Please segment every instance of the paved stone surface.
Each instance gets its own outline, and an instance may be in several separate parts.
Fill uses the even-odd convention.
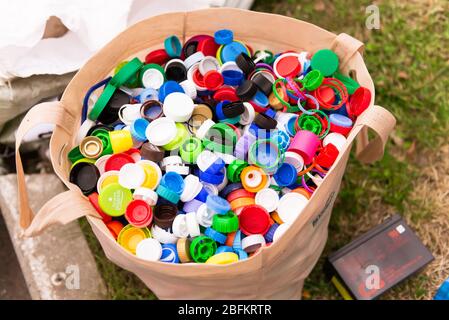
[[[12,175],[0,176],[0,206],[15,250],[32,299],[106,299],[106,291],[104,283],[96,267],[95,261],[77,222],[73,222],[63,226],[55,226],[45,231],[42,235],[32,238],[22,238],[17,207],[16,175]],[[27,176],[27,182],[31,206],[35,213],[48,200],[65,189],[55,174],[39,174]]]
[[[0,262],[0,300],[22,299],[20,300],[31,299],[18,261],[3,218],[0,212]]]

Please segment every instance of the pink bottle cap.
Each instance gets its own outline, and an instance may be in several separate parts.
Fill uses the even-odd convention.
[[[302,130],[297,132],[292,141],[288,150],[296,153],[302,156],[305,164],[310,164],[314,157],[318,147],[320,145],[320,141],[318,136],[312,132],[306,130]]]

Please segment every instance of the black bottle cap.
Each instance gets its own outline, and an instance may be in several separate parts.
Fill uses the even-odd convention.
[[[79,187],[85,196],[97,191],[97,182],[100,177],[100,173],[97,167],[92,163],[84,162],[80,162],[71,169],[69,177],[69,181],[73,183]]]
[[[186,58],[193,54],[197,51],[198,43],[197,41],[191,41],[187,43],[183,48],[184,57]]]
[[[252,78],[252,80],[261,91],[267,96],[271,95],[273,83],[261,72],[261,73],[254,74],[256,75]]]
[[[237,95],[241,100],[245,101],[249,101],[255,95],[257,91],[257,87],[252,80],[245,80],[241,85],[237,87],[236,92]]]
[[[254,119],[254,123],[262,129],[270,130],[275,129],[277,125],[277,121],[274,119],[268,116],[263,113],[258,113]]]
[[[246,75],[250,74],[256,67],[255,63],[254,62],[251,58],[251,57],[246,54],[247,53],[241,52],[237,57],[235,61],[237,65],[244,73]]]
[[[172,80],[178,82],[178,83],[183,81],[187,79],[187,72],[186,68],[183,63],[179,61],[175,61],[171,62],[169,61],[166,66],[165,72],[167,80]]]
[[[244,113],[245,109],[245,108],[242,101],[236,101],[234,102],[233,102],[226,104],[222,107],[222,111],[224,115],[228,118],[233,118],[238,116]]]
[[[97,120],[103,124],[111,124],[117,121],[120,118],[118,117],[119,109],[124,105],[130,103],[131,97],[123,91],[119,90],[115,90],[114,94],[112,96],[99,116]]]

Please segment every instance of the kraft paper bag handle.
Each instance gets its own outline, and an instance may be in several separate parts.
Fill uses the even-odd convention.
[[[353,129],[348,139],[348,141],[357,137],[356,152],[356,157],[360,162],[368,164],[379,160],[383,157],[385,146],[388,140],[389,135],[392,131],[396,123],[395,116],[386,109],[375,104],[374,106],[370,107],[358,117],[356,124],[360,128],[359,130]],[[363,132],[367,128],[371,129],[377,136],[371,140],[369,140],[368,135]]]
[[[340,70],[344,70],[349,62],[357,52],[363,55],[364,48],[364,44],[360,41],[353,37],[345,33],[340,33],[331,44],[331,48],[338,56],[340,61],[339,66]]]
[[[66,131],[70,134],[70,128],[74,121],[70,113],[63,106],[59,101],[40,103],[30,109],[21,123],[16,134],[16,163],[18,194],[18,202],[20,218],[20,226],[25,229],[24,236],[31,236],[39,233],[52,224],[65,224],[93,212],[92,207],[86,197],[84,197],[79,189],[69,190],[57,195],[48,201],[39,211],[35,216],[30,208],[23,167],[19,149],[25,135],[33,128],[41,124],[54,124],[59,128]]]

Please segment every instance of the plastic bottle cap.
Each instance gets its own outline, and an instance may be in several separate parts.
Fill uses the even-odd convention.
[[[106,222],[106,225],[109,230],[114,238],[116,241],[118,237],[118,236],[123,228],[123,224],[118,221],[108,221],[110,222]]]
[[[174,81],[178,83],[183,81],[187,79],[187,70],[182,60],[178,59],[172,59],[165,65],[165,69],[164,70],[166,75],[166,79]]]
[[[257,86],[250,80],[245,80],[236,90],[236,94],[240,99],[244,101],[248,101],[252,99],[257,92]]]
[[[103,151],[103,147],[102,142],[100,139],[94,136],[88,136],[84,138],[83,138],[79,146],[81,154],[86,158],[95,159],[99,157]]]
[[[177,241],[177,245],[176,243],[179,258],[182,263],[187,263],[192,261],[192,259],[190,255],[190,246],[191,242],[189,239],[185,238],[182,238]]]
[[[251,205],[243,208],[239,215],[239,223],[241,231],[246,235],[257,234],[265,234],[268,230],[270,226],[270,218],[269,214],[267,210],[261,206],[257,205]]]
[[[244,72],[245,75],[247,75],[254,71],[254,70],[256,67],[255,63],[254,62],[248,54],[244,52],[241,52],[236,58],[236,63],[240,69]]]
[[[89,119],[86,119],[78,130],[77,136],[76,137],[75,144],[79,145],[82,139],[87,136],[90,129],[95,126],[95,122]]]
[[[273,70],[277,77],[279,78],[296,77],[301,71],[302,67],[298,57],[297,53],[288,52],[278,56],[274,62],[273,66]]]
[[[160,183],[167,188],[176,193],[180,195],[182,192],[184,188],[184,181],[182,177],[182,176],[177,173],[173,172],[167,172],[162,178]]]
[[[152,222],[153,216],[152,211],[149,205],[145,201],[141,200],[137,200],[135,199],[130,202],[127,206],[125,216],[128,222],[132,225],[139,228],[146,227]]]
[[[94,164],[86,162],[79,162],[71,168],[69,176],[69,181],[73,183],[78,186],[84,195],[88,195],[96,191],[97,182],[100,176],[99,170]]]
[[[284,195],[281,198],[278,205],[277,212],[279,216],[284,222],[289,223],[293,223],[296,219],[302,212],[304,208],[308,203],[308,199],[301,194],[292,192]]]
[[[182,81],[180,84],[184,91],[191,99],[195,99],[197,96],[197,90],[195,84],[195,83],[190,80],[187,79],[187,80]]]
[[[133,163],[135,162],[133,158],[129,155],[125,153],[120,153],[112,155],[107,159],[107,160],[105,164],[105,172],[113,170],[119,171],[125,164]]]
[[[238,55],[243,52],[248,54],[248,51],[246,47],[240,42],[234,41],[232,42],[227,44],[222,47],[221,55],[221,59],[223,63],[230,61],[235,61]]]
[[[147,88],[159,89],[163,84],[165,81],[165,74],[163,69],[160,65],[154,64],[147,64],[142,68],[141,73],[141,81],[144,87]]]
[[[102,174],[98,180],[97,183],[97,192],[100,193],[102,192],[103,188],[110,184],[114,183],[118,183],[118,177],[119,171],[111,170],[113,171],[108,171]]]
[[[290,224],[288,223],[283,223],[279,225],[279,226],[275,231],[273,237],[273,242],[276,242],[287,230],[290,226]]]
[[[198,155],[197,160],[197,165],[200,170],[204,172],[214,163],[219,159],[217,155],[214,153],[208,150],[204,150]],[[211,173],[216,173],[214,172],[213,172]]]
[[[255,203],[260,206],[264,208],[269,212],[272,212],[276,210],[278,206],[279,202],[279,198],[278,193],[274,190],[270,188],[265,188],[259,191],[258,191],[255,197]]]
[[[206,264],[213,264],[220,265],[233,263],[238,261],[239,260],[239,256],[235,253],[227,252],[221,252],[223,253],[216,254],[210,257],[205,263]]]
[[[198,177],[193,175],[187,175],[184,179],[184,184],[185,186],[183,192],[180,197],[180,198],[182,202],[186,202],[190,201],[196,197],[201,190],[202,189],[202,185],[200,182]]]
[[[287,163],[283,163],[278,169],[274,175],[273,176],[277,184],[282,187],[287,186],[294,184],[297,178],[297,171],[295,167],[291,164]]]
[[[148,261],[157,261],[161,258],[162,252],[162,247],[160,243],[156,240],[151,238],[147,238],[139,242],[136,248],[136,256],[141,259]]]
[[[175,204],[168,204],[164,204],[156,205],[154,209],[153,216],[154,223],[158,226],[162,228],[170,228],[172,225],[173,221],[175,218],[178,210]]]
[[[217,195],[210,194],[207,198],[206,202],[208,209],[219,214],[225,214],[231,209],[230,206],[229,202],[222,198]]]
[[[212,120],[207,118],[197,130],[196,133],[196,137],[202,140],[206,135],[210,128],[215,125],[215,122]]]
[[[160,260],[160,261],[168,263],[179,263],[179,259],[177,251],[176,246],[175,244],[163,244],[162,247],[162,254]]]
[[[133,199],[132,194],[130,190],[123,187],[117,183],[113,183],[104,187],[99,196],[99,204],[101,209],[107,214],[111,216],[120,216],[124,214],[128,205]]]
[[[188,57],[184,60],[184,64],[187,70],[188,69],[189,69],[194,65],[198,63],[204,59],[205,57],[203,53],[199,51],[196,52]]]
[[[141,166],[137,164],[133,163],[128,163],[121,167],[119,174],[119,184],[124,187],[130,189],[135,189],[141,186],[144,182],[146,177],[145,172]]]
[[[105,173],[105,165],[107,161],[111,156],[112,155],[105,155],[103,156],[102,156],[95,161],[95,165],[98,169],[101,175]]]
[[[233,42],[233,31],[232,31],[228,29],[223,29],[216,31],[214,34],[214,39],[217,44],[224,45],[229,44]]]
[[[206,236],[201,236],[192,240],[190,247],[190,254],[192,258],[195,262],[202,263],[206,262],[210,257],[214,255],[217,249],[217,246],[214,240]]]
[[[223,85],[224,81],[223,77],[218,71],[214,70],[209,70],[204,76],[204,84],[207,89],[210,90],[214,91],[218,89]]]
[[[188,121],[192,114],[193,113],[194,105],[193,101],[186,93],[175,92],[170,94],[165,98],[163,106],[163,110],[166,117],[170,118],[177,122],[184,122]]]
[[[160,168],[155,162],[148,160],[140,160],[136,163],[142,167],[145,173],[145,179],[142,185],[142,186],[153,190],[159,185],[162,175],[161,169]]]
[[[329,120],[331,123],[341,127],[349,128],[352,127],[353,123],[351,119],[350,118],[340,114],[334,114],[336,113],[329,115]]]
[[[353,94],[350,99],[350,108],[351,112],[354,116],[358,116],[364,112],[369,106],[371,102],[372,96],[371,91],[368,89],[364,87],[359,87]]]
[[[313,70],[319,70],[323,76],[328,77],[332,75],[337,71],[339,64],[338,56],[331,50],[327,49],[323,49],[316,52],[312,57],[311,62],[311,66]]]
[[[177,242],[178,238],[172,233],[165,229],[161,228],[154,224],[151,228],[151,233],[154,239],[158,241],[162,244],[174,244]]]
[[[323,140],[323,145],[324,147],[328,145],[328,144],[332,144],[337,148],[339,152],[341,152],[346,144],[346,142],[347,140],[345,136],[339,133],[330,132]]]
[[[148,142],[143,144],[140,150],[142,160],[143,159],[150,160],[156,162],[157,162],[161,161],[164,157],[165,152],[160,148]]]
[[[186,213],[186,220],[187,228],[189,232],[190,237],[192,237],[192,238],[200,235],[200,230],[199,225],[196,218],[196,213],[194,212],[188,212],[190,213]]]
[[[288,151],[286,152],[285,153],[285,158],[284,162],[287,163],[292,164],[295,168],[297,172],[303,171],[302,170],[304,165],[304,161],[302,157],[298,154],[294,152]]]
[[[186,216],[185,214],[178,214],[173,221],[172,227],[172,231],[175,236],[179,238],[184,238],[188,237],[189,233],[189,231],[187,227]]]
[[[152,236],[147,228],[136,228],[131,225],[127,225],[119,233],[117,238],[117,242],[128,251],[136,255],[136,249],[139,243],[143,240]]]
[[[237,216],[232,211],[228,211],[226,214],[222,215],[217,215],[219,214],[213,215],[213,217],[212,228],[217,231],[221,233],[228,233],[237,231],[239,227],[239,220]]]
[[[176,123],[172,119],[165,117],[161,117],[151,122],[148,126],[146,130],[146,135],[150,143],[151,143],[157,146],[161,146],[165,145],[175,138],[177,133]]]
[[[158,198],[158,197],[157,193],[153,190],[149,188],[144,187],[140,187],[135,190],[133,194],[133,199],[141,200],[145,201],[148,205],[152,206],[156,205]]]
[[[210,56],[206,56],[208,57],[205,57],[200,61],[198,67],[200,72],[204,77],[206,74],[206,73],[213,70],[213,71],[217,71],[220,69],[220,65],[218,61],[215,57]]]
[[[109,132],[109,136],[113,152],[115,153],[119,153],[124,152],[128,150],[133,147],[133,143],[132,136],[129,130],[117,130],[115,131],[111,131]]]
[[[260,248],[266,245],[266,242],[264,237],[260,234],[253,234],[246,237],[241,240],[242,249],[247,252],[249,253],[254,252]]]
[[[219,45],[215,42],[214,38],[208,35],[202,38],[198,43],[197,50],[202,52],[206,56],[215,56],[217,52]]]
[[[170,57],[179,57],[181,54],[182,46],[180,41],[178,37],[174,35],[167,37],[164,41],[164,46],[165,50]]]

